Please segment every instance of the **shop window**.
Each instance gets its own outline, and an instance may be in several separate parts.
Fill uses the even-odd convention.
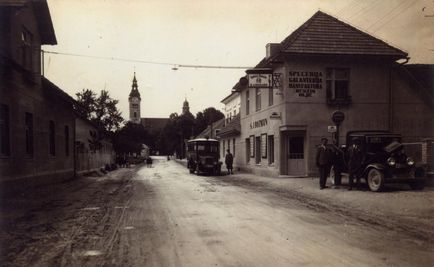
[[[254,158],[255,156],[255,137],[256,136],[252,135],[250,137],[249,146],[250,144],[249,149],[250,154],[249,152],[249,154],[251,158]]]
[[[268,136],[268,162],[269,164],[273,164],[274,162],[274,137],[275,136],[272,135]]]
[[[55,125],[53,121],[49,121],[49,151],[50,155],[55,156]]]
[[[261,136],[260,142],[261,146],[260,151],[261,149],[261,157],[263,158],[267,158],[267,134],[261,134],[260,138]]]
[[[256,88],[255,91],[255,97],[256,107],[256,111],[262,110],[261,109],[261,90],[260,88]]]
[[[23,67],[27,70],[32,71],[33,61],[33,52],[32,50],[33,36],[31,32],[24,28],[23,27],[21,34],[21,62]]]
[[[256,156],[255,154],[255,162],[256,164],[260,164],[261,160],[261,138],[262,137],[259,136],[255,137],[255,144],[254,146],[256,151],[255,152]]]
[[[289,158],[292,159],[303,159],[304,157],[304,138],[302,137],[291,137],[289,140]]]
[[[250,107],[250,102],[249,89],[247,89],[246,92],[246,115],[250,114],[249,113]]]
[[[272,106],[274,104],[274,100],[273,89],[271,88],[268,90],[269,94],[268,92],[269,100],[269,106]]]
[[[33,151],[34,153],[33,146],[33,114],[25,112],[25,138],[26,152],[27,156],[32,157],[33,157]]]
[[[0,104],[0,155],[3,156],[9,156],[10,154],[10,138],[9,133],[10,129],[9,120],[9,109],[8,105]]]
[[[65,155],[68,156],[69,156],[69,127],[67,126],[65,126],[64,130],[65,146]]]
[[[327,99],[327,103],[333,105],[337,105],[348,104],[351,102],[351,98],[349,94],[350,74],[350,69],[346,68],[327,68],[326,73],[326,81]]]

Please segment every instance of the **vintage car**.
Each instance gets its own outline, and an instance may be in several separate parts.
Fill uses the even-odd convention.
[[[187,167],[191,173],[197,172],[197,174],[202,173],[213,174],[217,174],[217,175],[221,173],[221,168],[222,162],[219,161],[220,154],[219,153],[219,143],[216,139],[200,138],[199,139],[189,140],[187,143]]]
[[[401,143],[401,136],[387,131],[349,131],[346,136],[346,144],[334,149],[335,154],[330,174],[331,181],[335,184],[340,184],[342,172],[348,174],[349,149],[353,144],[356,138],[360,140],[360,145],[363,155],[363,159],[358,170],[355,175],[365,179],[371,191],[381,191],[386,183],[391,183],[395,182],[402,183],[408,183],[412,189],[419,190],[423,189],[425,185],[425,169],[416,165],[414,160],[405,154],[403,145]]]

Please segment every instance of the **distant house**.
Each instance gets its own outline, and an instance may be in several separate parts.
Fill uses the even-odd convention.
[[[234,168],[237,168],[240,164],[243,158],[241,155],[242,148],[241,147],[241,141],[240,137],[241,131],[240,116],[240,112],[241,98],[236,85],[232,90],[231,94],[224,98],[221,102],[225,105],[224,109],[225,115],[224,125],[220,129],[219,133],[217,134],[220,144],[221,157],[224,158],[228,149],[231,152],[234,158]]]
[[[75,121],[75,146],[76,150],[75,157],[75,168],[76,174],[83,174],[104,168],[108,164],[114,164],[116,155],[115,154],[111,138],[104,132],[99,130],[97,126],[85,119],[78,116]]]
[[[214,122],[208,126],[199,134],[194,138],[209,138],[214,139],[218,138],[218,135],[225,122],[225,118],[223,118],[219,120],[215,122]]]

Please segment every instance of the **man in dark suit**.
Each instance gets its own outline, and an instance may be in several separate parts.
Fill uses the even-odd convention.
[[[358,172],[364,160],[364,155],[361,149],[360,144],[361,146],[361,141],[359,138],[355,138],[354,140],[353,138],[353,144],[348,150],[349,160],[348,164],[349,178],[349,186],[348,190],[352,190],[353,185],[354,181],[354,176],[356,176],[356,187],[359,188],[360,180],[360,174],[359,176],[357,172]]]
[[[319,182],[320,188],[321,190],[325,188],[326,180],[329,172],[331,161],[331,152],[330,148],[327,147],[328,139],[322,136],[321,140],[321,144],[318,148],[316,156],[316,164],[319,170]]]

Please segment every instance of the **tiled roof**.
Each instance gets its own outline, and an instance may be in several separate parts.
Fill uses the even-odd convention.
[[[407,57],[407,53],[389,45],[383,41],[357,29],[356,28],[333,17],[318,10],[313,16],[290,35],[281,43],[282,47],[282,52],[293,53],[315,54],[358,55],[366,55],[389,56],[398,59]]]
[[[214,133],[212,136],[211,133],[211,126],[206,126],[208,127],[204,130],[198,135],[194,138],[207,138],[205,137],[211,138],[215,138]],[[223,118],[219,120],[213,123],[212,122],[212,127],[213,131],[217,130],[222,128],[225,120],[225,118]]]
[[[231,120],[228,124],[221,128],[219,133],[218,135],[219,137],[236,136],[240,134],[241,130],[240,120],[240,116],[239,113],[236,117]]]

